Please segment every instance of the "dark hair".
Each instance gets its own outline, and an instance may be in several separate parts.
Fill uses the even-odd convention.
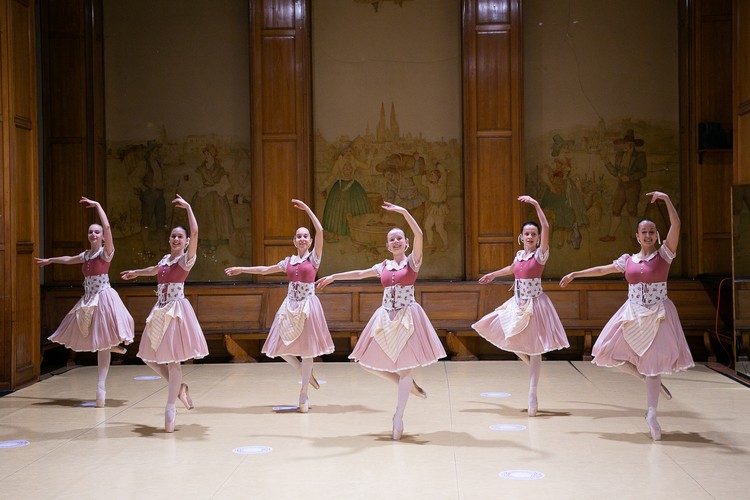
[[[170,232],[176,229],[182,229],[185,233],[187,238],[189,238],[191,236],[189,231],[184,227],[180,225],[176,225],[178,226],[174,226],[170,231]]]
[[[523,233],[523,228],[528,225],[534,226],[538,231],[539,234],[541,234],[541,229],[540,225],[537,222],[530,220],[525,222],[521,225],[521,233]]]
[[[638,231],[638,229],[641,223],[645,222],[649,222],[654,224],[656,227],[656,222],[649,218],[643,218],[637,223],[636,227],[636,231]]]

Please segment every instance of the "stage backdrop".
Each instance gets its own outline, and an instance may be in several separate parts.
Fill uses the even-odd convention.
[[[190,276],[191,280],[224,280],[224,267],[247,264],[250,256],[250,204],[248,5],[246,0],[159,0],[130,0],[126,2],[107,2],[104,9],[107,158],[107,210],[114,232],[117,256],[112,271],[154,265],[168,250],[168,229],[178,224],[188,226],[184,210],[173,210],[171,202],[177,192],[192,204],[200,226],[199,260]]]
[[[314,116],[315,204],[327,237],[321,274],[369,267],[389,256],[385,246],[387,232],[395,226],[408,229],[402,216],[383,212],[380,207],[385,200],[405,207],[415,216],[425,235],[425,257],[420,276],[432,278],[462,278],[464,274],[463,241],[463,195],[461,129],[461,5],[459,0],[409,0],[403,1],[315,0],[312,4]]]
[[[662,237],[666,235],[668,220],[664,206],[650,205],[645,193],[656,190],[667,192],[679,209],[678,7],[672,0],[585,0],[581,1],[523,0],[525,167],[528,193],[539,200],[552,224],[551,256],[545,269],[545,277],[558,277],[572,270],[611,262],[624,253],[639,251],[634,239],[637,221],[647,216],[656,222]]]

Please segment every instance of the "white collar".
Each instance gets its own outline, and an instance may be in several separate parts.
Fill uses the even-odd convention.
[[[527,254],[526,255],[525,250],[519,250],[517,254],[517,258],[521,261],[525,261],[529,260],[536,255],[537,251],[536,249],[532,252]]]
[[[179,261],[185,254],[184,253],[170,260],[171,254],[166,254],[161,260],[158,264],[158,266],[166,265],[167,266],[171,266]]]
[[[292,265],[296,265],[305,261],[309,259],[311,255],[312,254],[308,251],[303,257],[299,257],[298,255],[292,255],[290,259],[290,264]]]
[[[99,249],[92,253],[90,249],[86,250],[84,254],[84,260],[86,261],[95,259],[101,255],[104,250],[104,246],[101,246]]]
[[[385,267],[387,270],[392,271],[397,271],[402,269],[407,265],[409,258],[410,257],[406,257],[399,263],[398,263],[394,260],[386,260]]]
[[[658,253],[658,250],[655,250],[655,251],[651,253],[643,259],[640,255],[640,251],[638,254],[633,254],[631,258],[633,262],[638,263],[643,262],[647,262],[655,258]]]

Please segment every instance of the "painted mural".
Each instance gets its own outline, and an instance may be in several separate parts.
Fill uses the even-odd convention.
[[[175,225],[187,225],[184,210],[173,210],[171,202],[177,192],[192,204],[200,229],[198,260],[190,275],[190,281],[230,280],[222,270],[250,258],[250,138],[249,107],[248,3],[243,0],[215,2],[172,0],[130,0],[126,2],[110,2],[104,10],[107,159],[107,208],[118,250],[113,265],[112,279],[119,280],[118,270],[147,267],[156,264],[167,251],[168,231]]]
[[[222,279],[224,268],[250,256],[250,154],[248,145],[234,142],[230,138],[210,135],[170,139],[163,133],[159,139],[140,142],[110,143],[107,161],[107,178],[109,184],[121,188],[108,191],[108,210],[118,252],[117,263],[122,269],[147,267],[155,264],[168,251],[169,230],[176,225],[188,226],[184,211],[173,209],[171,202],[176,192],[190,202],[200,226],[199,251],[201,266],[196,265],[190,276],[195,280],[213,280]]]
[[[463,187],[460,118],[460,10],[458,1],[441,2],[437,10],[434,2],[423,0],[399,1],[321,0],[313,3],[313,48],[315,209],[324,227],[326,242],[321,274],[370,267],[390,256],[385,247],[387,231],[396,226],[406,229],[404,219],[380,209],[382,202],[387,201],[406,207],[419,223],[424,233],[425,261],[419,276],[434,278],[463,278]]]
[[[611,0],[603,10],[599,1],[524,0],[524,162],[528,194],[538,199],[551,223],[551,255],[545,267],[545,277],[559,277],[575,269],[610,263],[624,253],[637,251],[634,235],[637,222],[643,218],[653,218],[662,234],[666,234],[669,219],[661,206],[649,204],[646,193],[656,190],[666,192],[680,210],[680,188],[677,9],[675,2],[644,0]],[[679,265],[672,265],[671,272],[679,272]]]

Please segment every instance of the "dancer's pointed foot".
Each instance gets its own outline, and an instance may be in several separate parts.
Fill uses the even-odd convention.
[[[310,387],[311,386],[316,390],[320,388],[320,384],[319,383],[315,377],[314,374],[311,373],[309,383]]]
[[[165,409],[165,432],[170,433],[174,432],[176,416],[176,409],[173,404],[172,406]]]
[[[393,419],[392,436],[392,440],[396,441],[400,440],[403,434],[404,426],[402,418],[398,418],[394,415]]]
[[[189,389],[186,383],[182,383],[179,390],[178,398],[188,410],[194,409],[193,403],[189,393]]]
[[[126,354],[127,350],[124,346],[118,345],[110,348],[110,351],[119,354]]]
[[[672,396],[671,393],[663,383],[661,383],[660,386],[660,392],[663,397],[668,400],[672,400]]]
[[[105,390],[101,388],[97,388],[96,395],[96,400],[95,404],[97,408],[104,408],[105,406],[106,394]]]
[[[301,394],[300,397],[299,401],[298,412],[303,413],[308,413],[309,411],[309,405],[308,396],[305,394]]]
[[[520,360],[524,362],[525,364],[530,365],[530,356],[524,353],[516,353],[516,354]]]
[[[427,398],[427,393],[419,386],[417,384],[414,380],[413,383],[412,388],[410,393],[420,398],[425,399]]]
[[[654,441],[658,441],[661,440],[661,429],[659,424],[656,418],[656,408],[649,408],[645,418],[646,422],[649,427],[651,436]]]
[[[537,414],[538,407],[538,403],[536,394],[530,394],[528,400],[528,416],[531,417],[535,417]]]

